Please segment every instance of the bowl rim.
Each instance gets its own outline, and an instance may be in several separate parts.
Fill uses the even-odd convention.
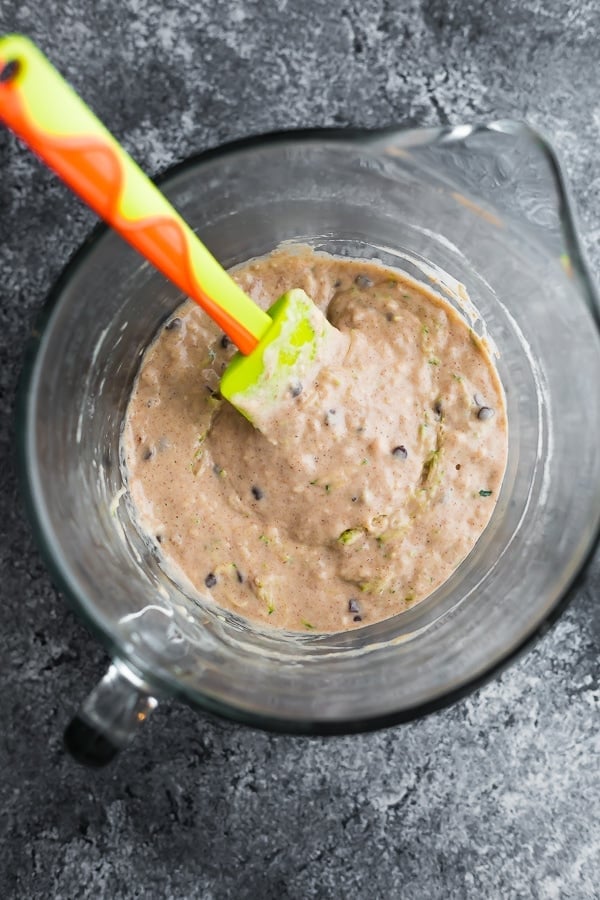
[[[111,655],[129,667],[146,692],[161,697],[177,697],[196,709],[241,724],[279,733],[313,735],[340,735],[374,731],[415,720],[452,705],[492,680],[549,631],[570,603],[586,575],[600,542],[600,522],[596,527],[588,549],[578,569],[546,615],[524,635],[521,640],[475,676],[429,700],[401,710],[361,718],[301,720],[274,716],[238,707],[185,686],[172,675],[142,670],[130,661],[124,647],[82,604],[58,560],[49,549],[45,527],[35,500],[27,452],[30,387],[35,375],[39,348],[46,329],[71,279],[86,262],[110,228],[100,221],[69,258],[48,293],[36,317],[24,353],[15,406],[17,469],[22,498],[38,550],[51,577],[70,607]],[[526,133],[542,150],[552,170],[560,200],[563,235],[575,267],[582,281],[596,326],[600,332],[600,308],[597,295],[578,236],[573,205],[559,159],[552,145],[541,133],[523,121],[499,120],[483,124],[418,128],[392,126],[370,130],[352,127],[306,128],[282,130],[240,138],[194,154],[162,171],[152,180],[159,186],[207,162],[244,150],[290,142],[333,141],[365,146],[395,136],[410,147],[412,135],[418,135],[418,143],[422,144],[424,134],[429,133],[430,142],[458,140],[477,132]]]

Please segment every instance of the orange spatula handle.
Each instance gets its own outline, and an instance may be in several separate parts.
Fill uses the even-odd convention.
[[[245,355],[250,353],[271,325],[271,319],[234,282],[157,188],[110,134],[32,42],[18,34],[0,38],[0,118],[99,215],[186,294],[200,304]]]

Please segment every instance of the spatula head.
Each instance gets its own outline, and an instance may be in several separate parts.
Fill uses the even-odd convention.
[[[303,290],[295,289],[283,294],[267,312],[274,322],[255,349],[247,356],[237,353],[232,359],[221,380],[220,391],[245,417],[261,430],[270,417],[284,401],[298,396],[314,377],[315,371],[339,349],[341,336]]]

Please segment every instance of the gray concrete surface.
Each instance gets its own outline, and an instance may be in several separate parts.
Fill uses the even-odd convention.
[[[22,350],[35,312],[69,256],[94,224],[94,217],[0,128],[0,592],[0,895],[4,898],[178,898],[295,898],[397,898],[421,900],[600,898],[600,662],[600,560],[596,558],[587,581],[554,630],[498,680],[446,712],[384,733],[322,741],[277,737],[207,722],[179,703],[163,704],[131,750],[102,772],[83,770],[62,749],[62,728],[107,664],[104,653],[66,607],[45,573],[24,517],[13,467],[12,409]],[[507,0],[500,4],[455,0],[328,2],[317,0],[202,0],[0,0],[0,31],[21,30],[35,38],[149,172],[154,173],[198,151],[242,135],[291,126],[449,122],[491,116],[525,116],[552,135],[567,165],[594,274],[600,275],[600,79],[598,65],[600,9],[594,0]]]

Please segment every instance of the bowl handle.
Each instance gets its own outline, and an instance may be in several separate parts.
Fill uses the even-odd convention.
[[[141,724],[145,722],[158,704],[158,698],[149,693],[147,685],[136,676],[134,672],[119,660],[114,660],[105,675],[88,696],[65,730],[64,739],[66,748],[77,761],[89,766],[100,767],[108,763],[129,744]]]

